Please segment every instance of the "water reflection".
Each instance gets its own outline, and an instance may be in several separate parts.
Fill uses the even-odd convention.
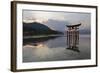
[[[74,51],[80,53],[80,51],[78,47],[73,47],[71,48],[66,48],[66,49]]]
[[[45,57],[51,54],[51,50],[44,44],[41,42],[37,42],[39,43],[35,43],[35,45],[26,45],[22,48],[31,48],[32,49],[30,53],[33,52],[33,54],[36,56],[34,57],[43,58],[47,58]]]
[[[81,37],[80,42],[79,49],[78,47],[70,48],[66,48],[67,46],[66,39],[67,41],[66,36],[62,36],[60,37],[50,37],[46,38],[48,37],[42,38],[34,38],[24,39],[23,50],[23,62],[33,62],[48,61],[53,61],[66,60],[70,60],[85,59],[89,59],[90,57],[90,40],[89,38],[91,37]]]
[[[72,56],[78,56],[78,54],[76,53],[71,52],[73,51],[69,51],[64,48],[60,47],[56,48],[50,48],[47,46],[43,44],[42,45],[40,44],[36,46],[32,45],[34,46],[30,45],[27,45],[23,47],[24,49],[24,53],[23,51],[24,58],[23,62],[34,62],[47,61],[53,61],[66,60],[71,60],[75,57]]]
[[[23,45],[30,44],[35,45],[35,43],[44,42],[49,40],[54,39],[58,37],[61,37],[59,36],[49,36],[51,37],[47,37],[35,38],[31,38],[23,39]]]

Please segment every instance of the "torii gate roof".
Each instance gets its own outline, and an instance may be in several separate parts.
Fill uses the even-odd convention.
[[[78,27],[82,24],[80,23],[81,24],[71,25],[65,25],[68,27]]]

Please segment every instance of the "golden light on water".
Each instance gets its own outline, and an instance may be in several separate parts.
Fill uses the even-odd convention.
[[[36,43],[33,45],[27,45],[23,46],[25,47],[28,48],[26,47],[33,48],[42,48],[47,46],[41,43]]]
[[[38,45],[34,47],[38,48],[43,48],[45,46],[42,44],[36,44]]]
[[[42,43],[35,43],[35,45],[25,45],[23,48],[27,50],[30,50],[31,49],[30,53],[31,52],[33,51],[33,54],[35,54],[36,57],[41,58],[46,58],[46,56],[51,55],[52,55],[52,51],[53,52],[50,48],[47,48],[49,47]],[[34,52],[34,51],[35,51],[36,52]]]

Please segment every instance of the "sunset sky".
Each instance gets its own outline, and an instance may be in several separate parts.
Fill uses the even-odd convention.
[[[30,10],[23,10],[23,22],[29,22],[27,23],[34,22],[39,22],[44,24],[53,29],[58,30],[64,30],[66,26],[66,25],[70,25],[80,23],[82,23],[81,27],[79,28],[84,29],[90,29],[91,19],[91,14],[89,13],[83,13],[69,12],[59,12],[45,11],[36,11],[32,10],[34,11]]]

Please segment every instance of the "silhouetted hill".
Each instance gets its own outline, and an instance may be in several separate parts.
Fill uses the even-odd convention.
[[[56,34],[62,34],[62,32],[56,31],[51,29],[47,26],[41,23],[35,22],[31,22],[33,23],[23,23],[23,35],[43,35]]]

